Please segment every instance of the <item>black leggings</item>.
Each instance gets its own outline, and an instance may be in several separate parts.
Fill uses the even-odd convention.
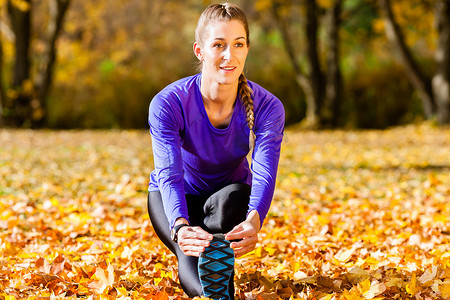
[[[231,184],[221,189],[208,197],[199,196],[186,194],[188,210],[189,220],[191,226],[199,226],[210,233],[227,233],[234,227],[245,220],[248,209],[249,199],[251,187],[246,184]],[[187,256],[182,252],[177,243],[173,242],[170,237],[170,226],[164,211],[161,195],[159,191],[149,192],[148,199],[148,213],[154,229],[156,233],[163,243],[176,255],[178,262],[179,277],[182,288],[189,297],[202,296],[202,291],[198,271],[198,257]],[[229,287],[230,295],[234,295],[233,273]]]

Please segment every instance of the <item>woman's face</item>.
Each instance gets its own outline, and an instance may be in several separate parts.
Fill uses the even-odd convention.
[[[236,83],[243,70],[248,52],[249,48],[246,32],[244,26],[238,20],[233,20],[228,22],[211,22],[206,28],[203,38],[204,44],[200,46],[196,41],[194,44],[194,51],[196,55],[203,63],[202,68],[202,72],[205,77],[220,84],[227,85]]]

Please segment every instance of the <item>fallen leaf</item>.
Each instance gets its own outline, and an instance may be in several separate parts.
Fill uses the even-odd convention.
[[[422,275],[422,276],[419,277],[418,281],[422,284],[424,284],[428,282],[433,280],[435,277],[437,273],[438,268],[436,267],[438,266],[433,265],[431,268],[431,270],[427,269]]]
[[[377,296],[381,294],[386,291],[386,285],[383,283],[375,283],[370,286],[369,290],[363,293],[365,295],[363,295],[365,299],[372,299]]]
[[[410,283],[409,282],[406,286],[406,290],[411,296],[415,296],[417,292],[417,285],[416,274],[414,273],[413,272]]]

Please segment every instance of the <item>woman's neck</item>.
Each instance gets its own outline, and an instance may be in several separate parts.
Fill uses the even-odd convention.
[[[200,89],[202,96],[204,105],[210,121],[213,126],[218,127],[228,126],[234,109],[235,99],[236,101],[238,87],[238,83],[230,85],[224,85],[220,84],[215,81],[210,81],[206,78],[202,76]]]
[[[234,103],[237,96],[238,88],[238,81],[234,84],[226,85],[221,84],[216,81],[209,80],[204,76],[202,76],[201,81],[201,85],[200,90],[204,100],[205,105],[213,105],[218,107],[223,106],[228,107],[232,107]]]

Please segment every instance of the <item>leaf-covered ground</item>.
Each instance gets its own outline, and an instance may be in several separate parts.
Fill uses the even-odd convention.
[[[286,132],[280,164],[277,188],[270,214],[260,235],[260,243],[255,251],[236,262],[236,295],[241,299],[450,299],[450,129],[437,129],[427,125],[396,128],[385,131],[362,131]],[[175,258],[155,236],[146,212],[146,190],[149,173],[153,166],[149,134],[145,131],[28,131],[0,130],[0,299],[153,299],[186,298],[178,283]]]

